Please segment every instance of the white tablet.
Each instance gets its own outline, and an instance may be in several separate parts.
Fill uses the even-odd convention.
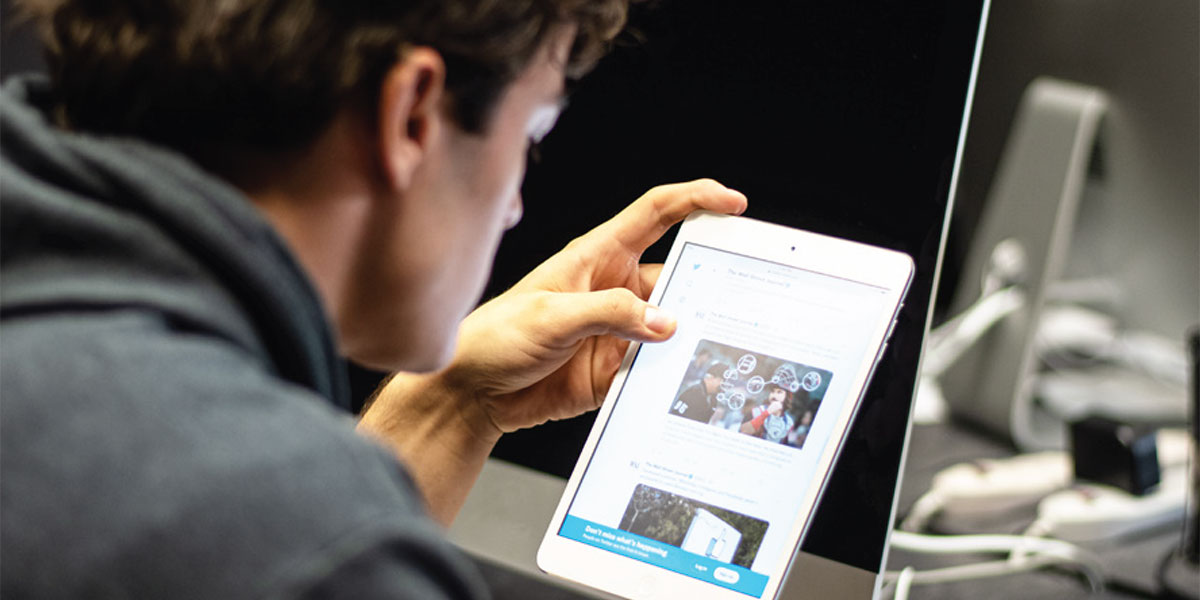
[[[913,272],[913,262],[906,254],[749,219],[699,212],[683,223],[650,300],[678,317],[678,332],[666,343],[630,345],[540,547],[536,562],[546,572],[634,600],[775,598],[807,526],[874,367],[882,353]]]

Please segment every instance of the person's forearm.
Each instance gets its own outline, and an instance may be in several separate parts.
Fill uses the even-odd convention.
[[[752,422],[751,422],[755,430],[761,429],[769,413],[769,412],[765,410],[753,418]]]
[[[473,400],[451,391],[437,375],[397,374],[383,387],[365,411],[358,426],[359,431],[381,440],[394,450],[410,471],[422,493],[432,517],[447,527],[453,521],[501,433],[486,418]]]

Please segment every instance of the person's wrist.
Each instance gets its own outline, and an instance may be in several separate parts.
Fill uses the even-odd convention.
[[[453,364],[444,370],[429,376],[428,387],[437,390],[436,396],[446,399],[447,405],[466,433],[485,443],[495,444],[503,433],[487,409],[487,394],[480,386],[471,384],[471,378],[464,375],[461,370]]]
[[[481,410],[472,396],[457,390],[438,374],[415,374],[401,373],[391,377],[362,416],[359,425],[360,432],[379,441],[391,449],[406,466],[421,492],[431,516],[440,523],[448,525],[461,507],[474,481],[499,437],[497,429],[480,414]]]
[[[429,374],[397,373],[384,384],[362,415],[360,428],[392,445],[403,455],[420,451],[419,446],[431,440],[466,445],[484,444],[493,445],[500,436],[500,431],[486,414],[476,395],[463,386],[455,384],[455,379],[441,372]]]

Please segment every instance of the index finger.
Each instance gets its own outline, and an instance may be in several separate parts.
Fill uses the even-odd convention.
[[[654,187],[596,230],[617,240],[629,252],[639,255],[660,238],[672,226],[681,221],[694,211],[703,209],[725,214],[741,214],[746,209],[747,199],[742,193],[728,188],[711,179],[701,179],[689,182],[665,185]]]

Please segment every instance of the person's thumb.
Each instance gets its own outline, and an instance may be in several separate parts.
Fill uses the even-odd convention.
[[[677,325],[676,320],[669,312],[641,300],[630,290],[623,288],[614,288],[595,292],[554,294],[544,302],[543,323],[548,326],[552,345],[571,345],[587,337],[599,335],[611,335],[635,341],[662,341],[668,339],[675,331]]]

